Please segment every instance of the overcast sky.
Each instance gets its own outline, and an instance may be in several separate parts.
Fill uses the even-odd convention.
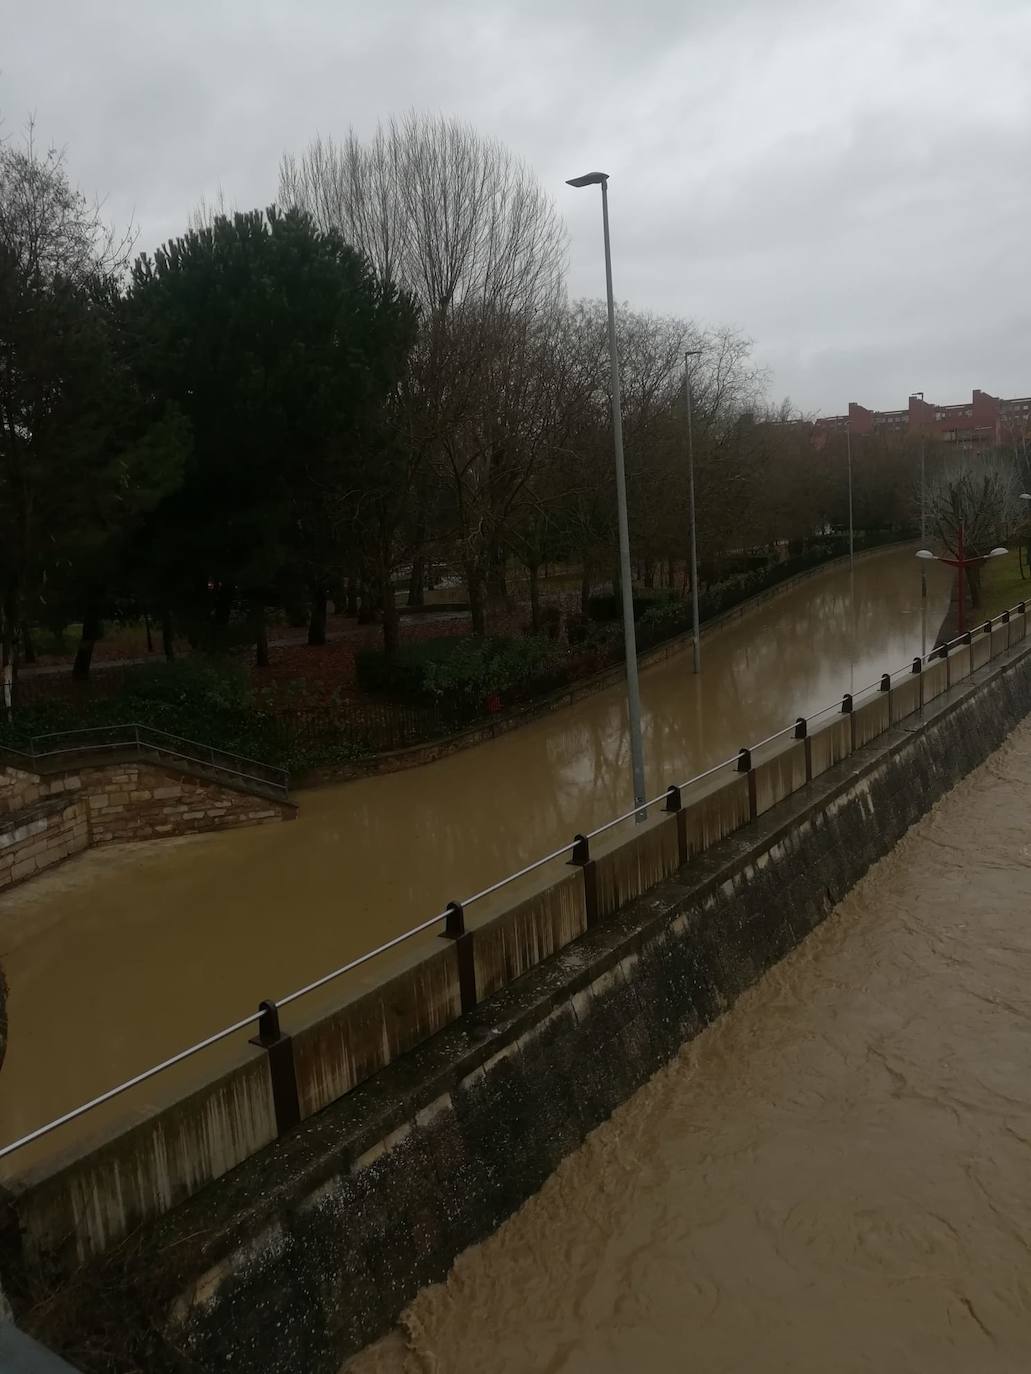
[[[274,198],[280,153],[301,149],[313,133],[371,132],[379,118],[411,108],[461,116],[526,158],[553,193],[571,231],[570,290],[575,296],[603,293],[599,196],[563,186],[564,178],[593,168],[609,171],[616,293],[636,306],[741,327],[772,372],[771,395],[827,415],[855,400],[880,408],[900,407],[913,389],[938,402],[962,401],[974,386],[1008,396],[1031,394],[1031,272],[1031,0],[570,0],[96,0],[0,0],[0,116],[10,137],[34,111],[41,137],[66,146],[73,179],[104,196],[113,219],[136,218],[147,248],[182,230],[191,208],[223,187],[228,203],[246,209]]]

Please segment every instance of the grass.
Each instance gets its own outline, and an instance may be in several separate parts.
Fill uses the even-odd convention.
[[[980,622],[994,617],[1024,600],[1031,600],[1031,582],[1028,578],[1025,561],[1025,576],[1021,577],[1019,552],[1015,549],[1005,556],[987,561],[982,572],[982,605],[974,614]]]

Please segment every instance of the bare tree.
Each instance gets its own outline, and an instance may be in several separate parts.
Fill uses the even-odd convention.
[[[1020,498],[1017,465],[1006,451],[993,451],[982,455],[968,455],[954,459],[927,487],[926,506],[930,528],[950,555],[957,558],[961,549],[969,556],[988,553],[992,547],[1002,544],[1024,522],[1025,514]],[[967,580],[973,609],[981,605],[981,565],[975,564],[967,569]]]
[[[527,167],[503,147],[456,120],[411,114],[380,127],[367,144],[352,131],[341,144],[317,138],[300,158],[285,156],[280,169],[280,201],[306,209],[323,228],[334,228],[365,253],[382,277],[413,293],[421,309],[421,333],[404,396],[409,410],[404,425],[417,459],[409,487],[418,491],[424,463],[451,490],[447,504],[467,581],[476,631],[485,628],[485,584],[488,565],[500,557],[503,523],[529,476],[516,472],[515,452],[536,452],[535,446],[512,444],[510,427],[503,456],[497,445],[512,413],[510,364],[524,361],[539,320],[547,319],[561,299],[566,235],[553,205]],[[397,529],[405,522],[405,511],[396,507]]]

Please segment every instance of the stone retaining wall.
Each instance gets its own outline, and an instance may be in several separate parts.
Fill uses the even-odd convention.
[[[150,839],[280,820],[295,814],[292,806],[215,784],[207,780],[144,762],[84,769],[81,778],[88,805],[91,843],[95,845],[128,840]]]
[[[269,799],[164,765],[137,761],[87,765],[75,771],[40,774],[9,766],[0,768],[0,891],[94,845],[174,836],[293,818],[297,809],[288,802]]]

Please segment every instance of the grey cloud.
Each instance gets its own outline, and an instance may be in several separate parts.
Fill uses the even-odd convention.
[[[194,205],[223,189],[230,204],[263,205],[275,195],[279,155],[320,132],[369,131],[380,117],[412,107],[456,114],[505,142],[534,166],[570,224],[572,294],[601,294],[598,195],[566,189],[563,178],[597,166],[611,172],[616,291],[634,304],[742,327],[774,372],[772,391],[815,411],[838,412],[851,398],[887,407],[917,386],[940,400],[961,399],[972,385],[1014,394],[1031,391],[1024,226],[1031,220],[1031,194],[1024,175],[1031,139],[1031,7],[1019,0],[995,0],[974,10],[965,0],[736,0],[639,0],[431,0],[183,1],[175,7],[110,0],[38,0],[31,8],[0,0],[0,110],[9,136],[35,110],[42,137],[68,145],[70,169],[83,186],[105,194],[113,218],[136,217],[147,248],[182,230]]]

